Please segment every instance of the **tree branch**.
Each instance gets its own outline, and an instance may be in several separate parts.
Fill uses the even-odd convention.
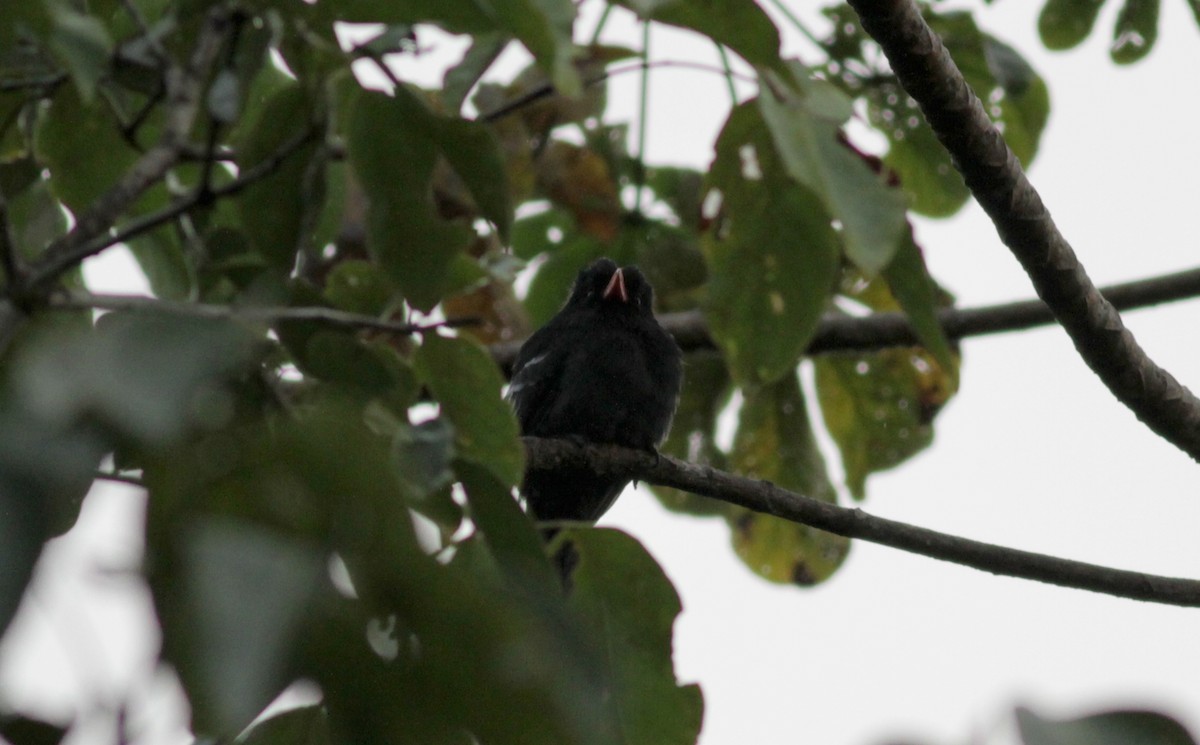
[[[993,573],[1121,597],[1178,606],[1200,607],[1200,581],[1116,569],[962,538],[868,514],[859,509],[844,508],[779,488],[771,483],[742,477],[704,466],[686,463],[667,456],[607,445],[581,445],[568,441],[523,437],[528,465],[543,469],[566,467],[587,468],[599,474],[641,480],[649,483],[676,488],[850,538],[856,538]]]
[[[898,346],[919,345],[918,338],[905,316],[899,313],[877,313],[858,317],[828,313],[821,321],[806,353],[813,354],[847,351],[869,351]],[[963,309],[945,308],[938,311],[938,318],[948,338],[956,340],[972,336],[1015,331],[1053,323],[1056,317],[1042,300],[1033,299],[1004,304]],[[1112,285],[1101,290],[1116,309],[1127,310],[1200,296],[1200,268]],[[660,315],[659,320],[685,351],[715,348],[701,311]],[[509,371],[523,340],[496,344],[491,347],[494,358],[502,368]]]
[[[0,193],[0,268],[4,273],[7,293],[18,297],[23,292],[24,278],[24,268],[19,254],[9,218],[8,202],[2,190]]]
[[[304,321],[320,323],[336,327],[357,330],[369,330],[401,335],[427,332],[440,328],[454,328],[477,325],[480,319],[473,317],[454,318],[427,324],[397,323],[370,316],[323,307],[242,307],[186,302],[173,302],[145,296],[101,294],[74,292],[67,295],[51,298],[48,307],[52,309],[97,309],[119,311],[152,312],[200,318],[230,320],[270,324],[286,321]]]
[[[1039,294],[1068,333],[1082,358],[1117,398],[1149,428],[1200,461],[1200,399],[1149,358],[1123,324],[1117,310],[1096,289],[1005,142],[938,37],[925,22],[913,0],[850,0],[866,31],[879,43],[902,86],[919,104],[929,124],[953,160],[975,198],[992,219],[1001,238],[1021,263]]]
[[[108,191],[103,194],[76,218],[75,226],[65,235],[50,244],[43,257],[30,272],[30,290],[43,290],[61,274],[91,254],[82,252],[98,237],[106,235],[115,221],[142,193],[160,180],[178,161],[188,142],[188,136],[196,116],[208,71],[217,56],[229,20],[224,10],[213,10],[199,35],[191,57],[186,66],[172,65],[166,72],[168,98],[163,132],[158,142],[141,156]]]
[[[100,234],[88,241],[76,246],[56,264],[39,264],[31,273],[29,280],[30,285],[44,285],[51,281],[67,268],[114,245],[124,242],[170,221],[204,202],[234,195],[253,183],[275,172],[286,158],[312,139],[316,133],[315,129],[309,129],[295,136],[281,145],[279,149],[252,167],[243,170],[235,180],[218,187],[208,187],[203,181],[186,196],[175,201],[158,211],[134,218],[117,230]]]

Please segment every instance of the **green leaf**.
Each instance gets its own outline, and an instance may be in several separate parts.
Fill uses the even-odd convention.
[[[1047,0],[1038,19],[1038,31],[1044,45],[1050,50],[1065,50],[1076,46],[1082,42],[1092,30],[1104,0]]]
[[[575,19],[575,8],[570,0],[491,0],[492,8],[501,27],[509,31],[524,44],[550,79],[556,89],[567,96],[578,96],[582,91],[582,85],[572,59],[574,50],[572,26]]]
[[[1043,718],[1027,708],[1019,707],[1016,712],[1019,729],[1024,745],[1148,745],[1196,745],[1196,741],[1180,723],[1169,717],[1155,712],[1135,710],[1111,711],[1075,719],[1061,720]]]
[[[470,91],[497,58],[511,40],[508,35],[500,32],[490,32],[476,36],[458,64],[448,69],[443,77],[442,100],[447,110],[454,112],[459,112]]]
[[[1140,60],[1150,52],[1157,38],[1160,1],[1156,0],[1126,0],[1116,20],[1110,54],[1114,62],[1123,65],[1131,64]]]
[[[1004,124],[1004,139],[1026,167],[1031,163],[1039,148],[1041,134],[1048,120],[1050,108],[1049,92],[1045,82],[1013,48],[988,35],[984,35],[983,42],[987,65],[1000,89],[1005,91],[999,102],[1000,118]]]
[[[714,350],[699,350],[685,356],[685,375],[678,404],[669,435],[659,449],[663,453],[694,463],[725,470],[726,457],[716,444],[717,417],[731,395],[731,378],[720,353]],[[685,491],[654,485],[652,490],[664,506],[673,511],[699,515],[726,514],[728,504],[701,497]]]
[[[921,250],[916,244],[910,226],[908,226],[899,251],[883,273],[892,294],[903,309],[922,343],[931,353],[944,370],[949,371],[953,379],[953,387],[957,388],[957,359],[938,319],[938,289],[928,272]]]
[[[93,101],[100,78],[107,73],[113,43],[104,25],[97,18],[78,11],[66,2],[53,1],[47,3],[51,24],[48,41],[50,49],[68,71],[81,99],[88,104]]]
[[[797,377],[794,373],[774,383],[746,389],[729,464],[738,473],[767,481],[817,500],[836,504],[836,496],[814,437]],[[773,582],[813,585],[829,577],[840,565],[849,550],[848,539],[771,516],[738,508],[728,515],[736,551],[751,570]]]
[[[669,205],[683,227],[699,232],[702,213],[703,174],[694,169],[675,167],[660,166],[646,169],[645,177],[647,186],[654,191],[657,197]]]
[[[542,594],[556,594],[559,590],[559,579],[548,562],[541,538],[532,521],[522,512],[510,488],[500,484],[488,470],[468,462],[460,462],[454,467],[461,479],[471,511],[472,519],[483,533],[493,556],[512,582],[524,589]]]
[[[51,187],[55,194],[72,212],[79,214],[117,181],[139,156],[121,136],[118,123],[106,107],[99,105],[85,105],[75,88],[60,87],[46,112],[42,116],[36,133],[35,146],[38,158],[51,171]]]
[[[632,537],[619,531],[593,528],[564,531],[579,556],[572,576],[572,589],[567,603],[582,617],[591,637],[606,651],[605,666],[612,683],[604,701],[619,729],[620,742],[630,745],[693,745],[699,736],[704,706],[699,686],[678,684],[672,661],[672,626],[681,609],[679,598],[663,571],[646,550]]]
[[[654,220],[626,224],[620,235],[622,246],[632,248],[637,266],[641,269],[655,290],[656,307],[661,311],[697,308],[696,291],[708,280],[708,272],[696,233]],[[628,248],[620,253],[630,252]]]
[[[378,265],[367,261],[351,259],[339,262],[325,279],[324,296],[334,308],[350,312],[371,316],[380,316],[392,304],[396,291],[395,286]]]
[[[95,331],[41,339],[18,363],[14,372],[16,388],[30,409],[48,421],[65,424],[92,419],[118,433],[152,446],[176,439],[196,425],[216,426],[232,415],[232,400],[220,385],[255,364],[258,355],[256,339],[232,322],[139,313],[110,313],[100,318]]]
[[[871,169],[867,162],[839,140],[841,119],[830,119],[814,108],[810,99],[844,97],[828,83],[818,80],[803,80],[806,71],[801,70],[796,77],[803,81],[798,91],[788,90],[782,80],[774,76],[772,89],[786,92],[782,102],[770,90],[756,99],[778,154],[790,176],[819,196],[827,212],[842,223],[842,238],[847,256],[869,276],[873,276],[889,263],[897,249],[905,227],[907,199],[901,190],[888,186],[884,175]],[[848,100],[834,109],[849,114]]]
[[[399,381],[394,358],[394,352],[365,343],[348,331],[320,329],[307,339],[301,365],[303,371],[316,377],[373,393],[382,393]]]
[[[711,279],[705,313],[714,339],[724,352],[734,379],[740,382],[768,382],[785,376],[797,365],[812,336],[832,290],[839,259],[838,239],[818,198],[786,176],[758,110],[751,103],[735,108],[717,142],[717,157],[710,174],[710,187],[720,191],[724,207],[718,225],[706,234],[704,246]]]
[[[68,228],[68,222],[59,203],[51,192],[51,180],[39,180],[9,202],[9,220],[20,252],[26,260],[36,259],[50,242],[66,233]]]
[[[296,261],[297,252],[306,244],[323,201],[324,177],[322,161],[316,157],[318,144],[314,141],[302,146],[287,157],[272,174],[250,184],[235,200],[242,227],[252,246],[273,266],[282,271],[290,272]],[[244,172],[274,156],[281,147],[314,126],[313,118],[318,104],[301,85],[294,84],[276,91],[257,113],[257,117],[235,141],[238,169]]]
[[[941,218],[954,213],[965,204],[970,194],[946,152],[922,117],[916,103],[890,74],[875,74],[876,48],[851,9],[844,6],[832,6],[824,11],[833,32],[821,43],[830,58],[824,69],[826,80],[858,99],[865,99],[870,123],[890,140],[884,162],[910,197],[913,211]],[[1035,156],[1049,112],[1049,96],[1044,82],[1014,48],[979,31],[971,13],[959,11],[938,12],[931,4],[921,6],[928,24],[942,39],[970,86],[978,95],[1019,159],[1028,166]]]
[[[442,153],[465,183],[483,216],[495,223],[501,241],[508,241],[513,214],[506,168],[495,136],[490,129],[478,123],[457,118],[437,117],[434,132]]]
[[[457,452],[461,458],[486,468],[506,487],[516,486],[521,480],[524,472],[524,451],[518,436],[518,426],[512,409],[501,396],[503,379],[487,351],[465,338],[449,338],[427,333],[414,359],[416,370],[455,427]]]
[[[318,704],[286,710],[270,718],[257,722],[235,739],[236,745],[331,745],[332,741],[325,706]]]
[[[888,168],[896,172],[902,185],[911,198],[911,207],[914,212],[932,217],[947,217],[957,212],[970,199],[970,192],[946,151],[916,110],[907,112],[905,127],[884,128],[891,141],[888,153],[884,160]]]
[[[170,226],[159,230],[147,232],[127,241],[127,245],[145,276],[153,293],[157,297],[169,300],[188,300],[191,294],[193,275],[176,234]]]
[[[105,443],[90,432],[52,427],[23,413],[4,411],[0,413],[0,519],[0,637],[16,612],[44,542],[54,536],[64,533],[75,523],[84,497],[91,485],[101,457],[106,450]]]
[[[442,220],[434,204],[432,180],[440,149],[432,128],[433,117],[418,100],[404,89],[398,89],[394,98],[375,92],[361,91],[347,107],[351,117],[347,127],[347,144],[350,161],[368,198],[367,230],[369,251],[396,283],[413,306],[427,312],[435,306],[447,290],[448,274],[455,259],[473,236],[464,224]]]
[[[412,501],[419,501],[447,486],[455,479],[451,464],[455,455],[454,440],[454,428],[445,417],[438,417],[416,425],[400,424],[393,437],[391,449],[393,461],[399,481]]]
[[[622,0],[619,4],[636,12],[639,17],[693,30],[736,52],[753,65],[775,69],[785,75],[790,74],[781,58],[779,33],[771,19],[758,4],[739,0],[709,0],[705,2],[695,2],[691,0]]]
[[[552,252],[565,243],[564,239],[573,229],[572,219],[569,213],[559,207],[551,207],[542,211],[520,218],[513,223],[510,242],[514,255],[519,258],[529,260],[542,253]]]
[[[1020,160],[1028,167],[1036,154],[1041,134],[1049,115],[1049,96],[1043,80],[1026,60],[1012,47],[980,31],[972,14],[960,11],[930,15],[929,23],[943,38],[971,87],[981,99],[990,116],[1002,130],[1006,141]]]
[[[172,639],[172,646],[187,646],[187,653],[171,656],[191,701],[194,728],[198,733],[225,734],[240,731],[290,682],[288,664],[306,617],[311,613],[326,569],[326,558],[317,548],[238,521],[211,518],[194,520],[182,536],[180,578],[181,605],[168,611],[174,615],[173,630],[183,638]]]
[[[858,355],[844,354],[823,355],[815,360],[817,392],[826,427],[840,449],[848,489],[857,500],[865,497],[865,480],[869,474],[896,466],[927,447],[933,440],[932,420],[953,393],[955,378],[948,374],[922,349],[895,348],[881,352]]]

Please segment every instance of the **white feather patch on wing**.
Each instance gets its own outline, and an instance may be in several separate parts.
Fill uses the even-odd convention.
[[[527,382],[522,379],[526,371],[533,366],[542,362],[548,356],[547,352],[532,358],[522,366],[521,370],[514,377],[508,391],[510,397],[523,389],[527,386]]]

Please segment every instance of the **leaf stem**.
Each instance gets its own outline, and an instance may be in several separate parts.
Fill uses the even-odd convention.
[[[646,169],[645,165],[648,111],[648,96],[650,76],[649,60],[650,50],[651,24],[648,20],[643,22],[642,49],[642,75],[639,98],[639,116],[637,154],[634,176],[636,190],[634,212],[641,213],[645,189]]]
[[[733,72],[727,51],[722,44],[716,43],[715,45],[724,71],[724,75],[732,107],[736,107],[738,104],[737,92],[734,83]]]

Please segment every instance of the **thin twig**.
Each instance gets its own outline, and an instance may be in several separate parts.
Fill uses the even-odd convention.
[[[0,190],[0,269],[4,271],[7,294],[18,299],[24,294],[25,278],[25,270],[18,251],[17,242],[13,234],[9,217],[8,202],[2,190]]]
[[[528,465],[543,469],[568,467],[589,469],[599,474],[627,478],[684,490],[849,538],[856,538],[993,573],[1132,599],[1179,606],[1200,607],[1200,581],[1117,569],[981,542],[875,516],[858,509],[844,508],[777,487],[770,483],[731,474],[708,467],[682,462],[672,457],[607,445],[581,445],[570,441],[524,438]]]
[[[188,194],[160,210],[131,220],[118,230],[100,235],[85,243],[74,247],[70,254],[65,254],[52,263],[43,262],[31,271],[29,281],[32,286],[43,285],[51,281],[67,268],[114,245],[127,241],[174,219],[204,202],[234,195],[253,183],[274,173],[288,156],[310,141],[317,134],[313,128],[295,136],[283,144],[277,151],[253,166],[243,170],[235,180],[221,186],[206,189],[201,185]]]
[[[789,9],[785,3],[780,0],[770,0],[770,2],[792,25],[795,28],[812,43],[818,46],[822,46],[822,40],[803,23],[796,14]]]
[[[643,66],[639,90],[638,132],[637,139],[637,154],[634,160],[634,176],[635,198],[634,213],[640,215],[645,194],[646,169],[645,169],[649,103],[651,23],[647,20],[643,24],[641,59]]]
[[[714,42],[721,64],[730,99],[730,105],[734,107],[738,106],[738,99],[736,87],[734,81],[733,72],[728,53],[723,44]]]
[[[614,5],[607,2],[590,37],[588,44],[590,46],[595,46],[599,43],[599,39],[608,21]]]
[[[186,67],[171,66],[166,73],[168,93],[165,124],[160,140],[137,160],[114,185],[77,217],[75,226],[65,235],[51,243],[43,257],[30,271],[30,289],[43,291],[61,274],[100,249],[88,250],[98,236],[103,239],[117,217],[147,189],[159,181],[176,162],[185,146],[198,109],[202,90],[208,71],[216,57],[228,20],[224,11],[213,10],[201,31],[191,58]]]
[[[863,317],[829,314],[823,317],[807,350],[808,354],[848,351],[866,351],[919,344],[918,337],[905,316],[899,313],[877,313]],[[1054,323],[1054,315],[1043,301],[1035,299],[1004,304],[963,309],[947,308],[938,311],[938,318],[948,338],[955,340],[974,336],[1023,330]],[[1100,290],[1117,309],[1126,310],[1200,297],[1200,268],[1108,286]],[[701,311],[689,311],[662,315],[659,320],[685,351],[715,347]],[[493,357],[502,368],[509,369],[523,340],[496,344],[491,347]]]
[[[394,322],[367,315],[348,312],[326,307],[239,307],[224,305],[169,301],[145,296],[105,294],[76,292],[51,298],[48,305],[49,309],[93,309],[119,311],[150,312],[191,317],[269,324],[290,321],[316,322],[340,328],[368,330],[401,335],[424,333],[442,328],[455,328],[480,325],[481,319],[474,317],[462,317],[424,324]]]
[[[604,82],[610,78],[628,73],[651,69],[673,68],[694,70],[726,76],[727,72],[719,67],[698,62],[670,60],[659,60],[650,63],[640,62],[614,68],[583,80],[584,87],[589,87]],[[479,116],[478,121],[492,123],[555,93],[554,86],[548,83],[531,90],[491,111]],[[757,78],[735,72],[729,72],[734,78],[751,83],[757,82]]]
[[[924,115],[980,205],[989,214],[1001,238],[1022,265],[1038,293],[1070,336],[1081,357],[1116,397],[1149,428],[1200,462],[1200,399],[1155,362],[1145,352],[1124,325],[1116,308],[1099,293],[1025,174],[1020,163],[961,74],[940,38],[930,28],[913,0],[850,0],[865,29],[879,44],[905,91],[919,104]]]
[[[0,92],[20,91],[20,90],[56,87],[68,79],[68,75],[62,72],[27,78],[19,78],[0,80]]]

